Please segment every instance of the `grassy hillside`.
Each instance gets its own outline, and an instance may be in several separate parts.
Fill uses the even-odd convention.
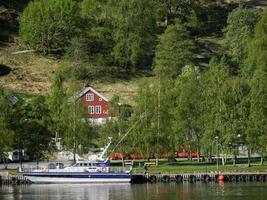
[[[1,49],[0,60],[0,74],[2,71],[2,76],[0,75],[0,86],[1,85],[10,89],[17,92],[24,93],[36,94],[41,93],[48,93],[51,89],[51,80],[55,71],[60,65],[60,61],[54,58],[41,56],[34,53],[30,53],[12,54],[18,51],[19,49],[18,45],[12,44],[11,45]],[[136,77],[129,80],[108,81],[102,82],[96,81],[90,84],[96,89],[105,95],[109,100],[114,94],[118,94],[120,96],[122,103],[127,103],[132,102],[135,91],[136,92],[138,81],[141,77]],[[9,69],[10,71],[4,74],[4,69]],[[81,88],[83,84],[81,81]]]
[[[34,53],[29,53],[13,54],[18,51],[23,50],[20,46],[17,38],[18,28],[19,14],[27,3],[27,0],[21,1],[12,1],[13,3],[9,4],[1,0],[0,3],[0,23],[1,27],[0,36],[0,85],[8,88],[17,92],[33,94],[42,93],[48,93],[51,89],[51,79],[55,71],[60,65],[61,61],[55,58],[41,56]],[[133,97],[136,92],[139,78],[146,76],[143,73],[143,75],[131,78],[130,80],[124,80],[120,79],[111,81],[97,81],[90,83],[91,85],[110,99],[115,94],[120,96],[122,103],[133,103]],[[199,49],[199,53],[195,56],[196,64],[204,67],[212,56],[220,55],[224,51],[223,46],[222,37],[220,33],[219,35],[204,35],[197,39]],[[252,1],[247,1],[247,6],[254,7],[262,7],[267,6],[267,1],[254,0]],[[81,88],[83,84],[81,81]]]

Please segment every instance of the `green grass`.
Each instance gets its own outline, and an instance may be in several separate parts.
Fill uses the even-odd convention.
[[[6,174],[4,173],[8,173],[10,175],[16,175],[17,174],[17,170],[15,169],[0,169],[0,175],[2,173]]]
[[[236,166],[234,166],[230,164],[223,166],[221,165],[220,164],[218,170],[216,164],[210,164],[191,162],[185,161],[181,161],[183,162],[168,162],[160,163],[159,166],[152,166],[148,167],[149,174],[150,173],[199,173],[214,172],[218,171],[223,172],[267,172],[267,165],[262,165],[262,166],[257,163],[253,163],[249,168],[247,164],[236,164]],[[142,173],[144,171],[143,167],[136,167],[135,169],[134,167],[134,172],[138,173]]]

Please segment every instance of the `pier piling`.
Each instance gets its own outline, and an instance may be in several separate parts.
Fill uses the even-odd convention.
[[[267,173],[207,173],[203,174],[199,173],[195,173],[193,174],[148,174],[144,175],[140,174],[133,174],[132,178],[131,183],[155,183],[159,182],[168,183],[174,182],[175,183],[180,183],[187,182],[192,183],[201,182],[205,183],[214,182],[220,182],[218,181],[229,182],[237,183],[246,182],[263,182],[267,181]]]

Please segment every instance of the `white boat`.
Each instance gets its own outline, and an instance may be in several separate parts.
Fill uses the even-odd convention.
[[[61,165],[56,165],[55,167],[51,167],[51,165],[46,168],[41,168],[25,171],[23,171],[23,175],[33,183],[129,183],[131,179],[131,169],[121,171],[115,170],[110,169],[110,163],[108,158],[104,159],[103,158],[107,150],[111,143],[111,137],[110,140],[106,147],[104,148],[103,152],[96,156],[94,156],[89,159],[85,161],[77,161],[73,164],[69,166],[65,167]]]

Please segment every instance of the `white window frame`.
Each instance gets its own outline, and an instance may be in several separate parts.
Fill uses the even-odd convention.
[[[88,113],[90,114],[94,114],[95,112],[94,108],[95,110],[94,106],[88,106]]]
[[[102,112],[102,107],[100,105],[96,105],[95,108],[95,114],[101,114]]]
[[[102,98],[99,98],[99,101],[102,101]]]
[[[90,93],[86,94],[86,101],[94,101],[94,94],[93,93]]]

